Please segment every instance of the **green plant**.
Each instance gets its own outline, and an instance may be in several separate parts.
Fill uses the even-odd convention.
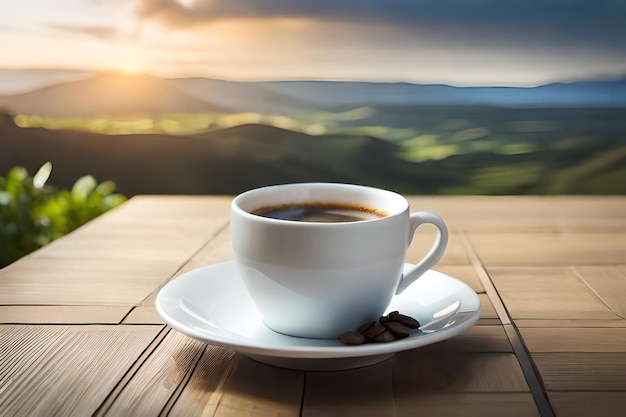
[[[60,189],[46,183],[52,170],[52,163],[46,162],[32,178],[26,169],[18,166],[11,169],[5,178],[0,176],[0,269],[25,255],[70,232],[85,223],[125,201],[127,197],[115,193],[115,184],[110,181],[98,182],[90,175],[79,178],[70,190]]]

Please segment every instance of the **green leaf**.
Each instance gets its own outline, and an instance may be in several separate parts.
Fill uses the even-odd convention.
[[[83,200],[86,200],[88,196],[96,187],[97,183],[94,177],[90,175],[86,175],[78,179],[73,186],[71,193],[73,197],[77,197]]]
[[[104,196],[103,202],[104,208],[108,210],[109,209],[113,208],[121,204],[126,201],[127,201],[127,197],[121,194],[111,194],[105,197]]]
[[[106,196],[114,192],[116,187],[115,183],[112,181],[104,181],[97,186],[96,190],[100,195],[105,196]]]
[[[33,186],[38,189],[43,187],[47,181],[50,175],[52,168],[52,163],[48,161],[41,166],[33,178]]]
[[[0,191],[0,206],[8,206],[12,201],[13,200],[13,196],[9,192],[5,191]]]
[[[42,166],[34,177],[29,176],[27,170],[22,167],[13,167],[5,178],[0,176],[0,269],[17,259],[66,234],[126,200],[126,197],[120,194],[113,194],[115,183],[108,181],[98,184],[94,177],[88,175],[78,179],[71,190],[59,189],[46,184],[53,166],[48,162]]]
[[[6,180],[6,191],[10,192],[16,198],[22,191],[24,187],[24,183],[28,176],[28,172],[25,168],[17,166],[11,169],[8,174]]]

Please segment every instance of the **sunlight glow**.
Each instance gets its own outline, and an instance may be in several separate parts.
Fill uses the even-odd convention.
[[[116,66],[115,70],[119,72],[131,75],[140,75],[146,73],[146,68],[144,64],[138,61],[129,60],[121,63]]]

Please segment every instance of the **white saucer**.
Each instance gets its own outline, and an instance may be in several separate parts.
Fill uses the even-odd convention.
[[[394,297],[386,312],[397,310],[418,320],[423,325],[407,338],[388,343],[376,343],[353,346],[342,345],[338,340],[310,339],[287,336],[273,331],[264,325],[261,316],[240,279],[234,261],[202,267],[184,274],[168,283],[159,293],[156,302],[157,311],[171,327],[191,337],[209,344],[232,348],[257,361],[285,368],[305,370],[335,370],[355,368],[380,362],[392,357],[397,352],[420,347],[450,338],[470,327],[478,320],[480,313],[480,302],[475,292],[463,282],[442,273],[430,270],[400,295]]]

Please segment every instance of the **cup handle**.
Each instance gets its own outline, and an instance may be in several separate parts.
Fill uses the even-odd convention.
[[[448,230],[446,224],[440,216],[430,212],[415,212],[410,215],[410,231],[408,238],[407,247],[409,246],[417,229],[420,225],[429,223],[435,225],[438,230],[436,239],[428,254],[414,267],[403,275],[396,289],[396,295],[400,294],[441,259],[445,251],[448,241]]]

